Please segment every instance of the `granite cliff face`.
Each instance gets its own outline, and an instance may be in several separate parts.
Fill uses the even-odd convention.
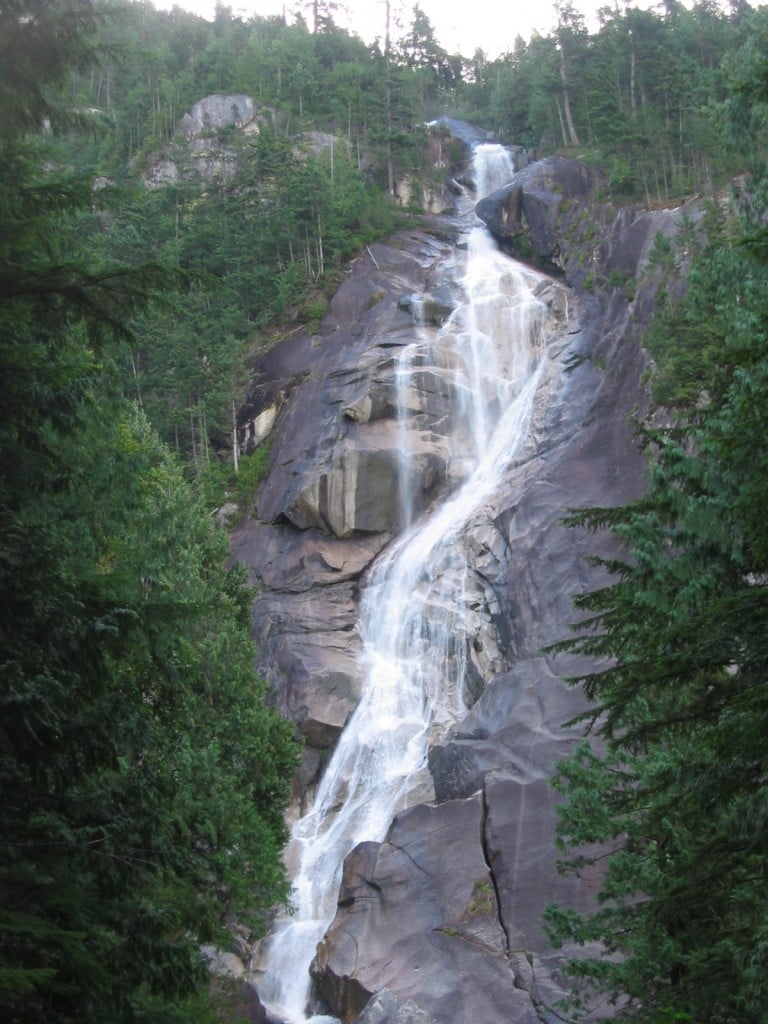
[[[637,338],[651,311],[656,283],[645,268],[656,231],[675,232],[675,214],[612,210],[593,201],[593,175],[572,161],[534,161],[481,203],[477,211],[502,244],[524,233],[536,255],[564,273],[536,284],[536,300],[545,311],[543,369],[524,442],[501,474],[498,488],[463,524],[460,539],[470,579],[460,652],[465,681],[461,708],[450,724],[434,729],[426,769],[395,814],[384,840],[360,842],[345,860],[335,918],[322,936],[311,970],[315,983],[311,1002],[345,1021],[508,1024],[557,1020],[553,1008],[562,993],[557,954],[548,947],[541,925],[542,909],[552,900],[580,907],[591,900],[595,881],[558,876],[554,849],[555,797],[547,778],[578,735],[563,725],[583,708],[583,697],[562,682],[576,667],[543,651],[566,634],[574,616],[570,598],[599,582],[584,558],[606,542],[562,526],[568,508],[624,503],[643,489],[644,462],[634,443],[632,418],[646,407],[641,375],[647,361]],[[435,219],[372,248],[352,265],[316,336],[293,335],[258,358],[241,435],[243,445],[258,443],[271,426],[271,464],[252,513],[234,534],[233,548],[260,588],[253,615],[261,665],[280,711],[294,719],[306,745],[295,793],[295,817],[305,813],[361,694],[360,599],[376,566],[403,530],[443,506],[462,480],[461,417],[448,424],[445,409],[462,407],[450,358],[428,358],[429,340],[451,323],[451,310],[462,302],[462,250],[454,248],[467,224],[458,214]],[[403,394],[397,354],[413,344],[417,365]]]

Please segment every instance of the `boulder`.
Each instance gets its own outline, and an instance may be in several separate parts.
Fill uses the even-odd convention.
[[[205,182],[231,179],[238,169],[242,154],[231,142],[231,132],[249,134],[258,132],[264,121],[272,117],[273,112],[266,108],[257,106],[252,97],[242,94],[212,94],[200,100],[182,117],[173,140],[149,160],[148,166],[142,171],[142,177],[148,189],[154,190],[198,176]]]
[[[211,986],[212,1002],[216,1012],[216,1019],[223,1024],[269,1024],[266,1011],[261,1003],[255,986],[244,980],[216,976],[212,979]]]
[[[556,262],[559,254],[561,238],[559,221],[562,210],[571,211],[576,204],[581,208],[590,197],[596,184],[595,174],[579,161],[560,157],[548,157],[530,164],[516,174],[509,184],[479,201],[475,211],[494,237],[504,245],[525,234],[535,254],[540,260]]]
[[[427,1014],[411,1000],[403,1002],[389,989],[383,989],[371,998],[358,1018],[358,1024],[438,1024]]]
[[[224,128],[231,127],[242,128],[253,123],[256,116],[256,107],[252,98],[242,94],[228,95],[212,94],[195,103],[189,112],[184,115],[180,124],[180,131],[188,141]]]
[[[495,887],[484,858],[482,834],[484,811],[482,796],[435,806],[420,805],[396,817],[385,843],[361,843],[346,861],[336,918],[319,948],[311,971],[333,1012],[345,1022],[355,1020],[373,994],[387,988],[403,1003],[410,999],[439,1024],[474,1024],[478,1021],[504,1021],[508,1024],[535,1024],[536,1018],[527,995],[516,987],[515,976],[507,960],[506,938],[500,924]]]

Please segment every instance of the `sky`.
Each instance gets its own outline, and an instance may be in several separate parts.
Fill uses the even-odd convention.
[[[513,49],[517,34],[528,40],[534,31],[549,35],[555,24],[554,6],[551,0],[418,0],[418,4],[430,20],[439,44],[450,53],[458,53],[470,58],[479,47],[491,58]],[[355,32],[368,43],[384,35],[385,7],[384,0],[338,0],[339,12],[335,18],[336,24]],[[267,16],[288,12],[302,4],[301,0],[222,0],[237,15],[246,18],[256,15]],[[208,18],[213,16],[215,0],[153,0],[158,9],[170,9],[174,4]],[[593,12],[612,0],[575,0],[574,7],[585,15],[590,30],[598,27]],[[410,24],[415,0],[392,0],[392,10],[401,12],[406,27]],[[651,0],[644,0],[632,6],[651,6]],[[312,0],[303,0],[303,4],[310,10]]]

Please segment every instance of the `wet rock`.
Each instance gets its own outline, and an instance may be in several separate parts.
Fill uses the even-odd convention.
[[[342,1020],[352,1020],[372,994],[388,988],[404,1003],[411,999],[439,1024],[474,1024],[478,1021],[504,1021],[508,1024],[534,1024],[535,1018],[527,995],[516,988],[514,974],[506,959],[506,938],[500,924],[494,884],[483,855],[482,831],[484,814],[482,798],[478,797],[432,807],[423,804],[397,816],[385,843],[363,843],[346,860],[336,919],[319,948],[312,972],[325,999]]]
[[[233,554],[248,566],[251,580],[261,588],[254,612],[255,635],[259,643],[259,669],[273,685],[272,698],[281,711],[296,720],[298,729],[314,750],[332,748],[355,703],[359,677],[359,638],[354,629],[353,585],[399,526],[403,515],[417,513],[449,486],[447,456],[438,427],[446,403],[454,399],[444,368],[424,366],[418,384],[406,398],[413,414],[407,440],[396,417],[397,388],[392,351],[416,340],[413,318],[397,307],[398,296],[428,286],[433,267],[451,251],[447,244],[422,232],[408,232],[387,245],[379,244],[352,266],[350,275],[334,297],[316,340],[296,335],[257,359],[248,407],[241,418],[258,425],[269,415],[274,440],[268,475],[258,494],[254,516],[246,519],[233,536]],[[403,444],[411,450],[407,480],[401,480]],[[408,510],[399,505],[396,494],[402,482],[410,496]]]
[[[234,980],[229,978],[215,977],[211,984],[213,1003],[216,1008],[216,1019],[225,1024],[271,1024],[265,1009],[260,1001],[255,986],[241,979]]]
[[[384,989],[372,997],[361,1014],[357,1019],[358,1024],[438,1024],[427,1014],[411,1000],[404,1002],[400,1001],[395,994],[388,989]]]
[[[279,390],[288,391],[276,428],[281,440],[271,459],[268,476],[258,495],[257,518],[263,522],[287,521],[300,530],[315,528],[337,537],[354,537],[361,532],[385,532],[397,525],[397,511],[393,498],[403,437],[395,418],[392,349],[401,348],[414,340],[413,319],[396,305],[400,295],[425,286],[429,269],[450,249],[425,234],[401,235],[396,244],[371,246],[371,254],[355,262],[347,279],[332,300],[318,336],[310,346],[300,341],[256,362],[247,416],[257,416],[274,401],[274,390],[263,387],[264,378],[280,374]],[[423,403],[429,413],[432,381],[425,379],[428,390]],[[428,438],[422,435],[417,442],[426,446]]]
[[[559,157],[549,157],[530,164],[516,174],[512,181],[501,189],[480,200],[476,208],[477,215],[483,220],[494,237],[504,244],[525,233],[536,255],[541,259],[555,262],[559,254],[561,241],[560,218],[563,209],[570,211],[576,205],[582,206],[592,193],[596,182],[595,174],[578,161]]]
[[[437,802],[418,804],[397,816],[384,843],[362,843],[347,858],[336,918],[321,944],[313,971],[324,998],[344,1020],[404,1021],[405,1006],[441,1024],[555,1021],[551,1008],[561,996],[557,954],[548,947],[540,920],[551,898],[579,906],[592,898],[597,879],[578,884],[557,874],[554,849],[555,795],[548,782],[555,764],[573,748],[578,732],[562,726],[585,708],[582,695],[563,681],[584,665],[541,652],[566,636],[575,617],[572,598],[604,581],[584,556],[616,553],[608,539],[565,528],[561,519],[572,508],[625,503],[643,492],[645,460],[636,448],[632,419],[646,410],[642,380],[646,362],[637,334],[652,312],[655,281],[645,270],[656,229],[673,234],[675,215],[612,211],[591,202],[592,174],[566,160],[532,163],[490,207],[501,232],[529,231],[541,255],[558,261],[572,287],[547,277],[536,291],[549,313],[539,397],[524,446],[505,469],[502,485],[454,540],[467,554],[467,644],[452,651],[453,662],[467,661],[466,711],[446,734],[437,730],[428,762]],[[445,237],[410,231],[360,257],[331,304],[317,336],[290,338],[256,360],[248,417],[276,408],[269,470],[250,518],[239,527],[232,544],[260,588],[253,615],[261,670],[273,685],[272,700],[295,718],[309,744],[297,790],[297,805],[306,806],[328,753],[355,705],[361,643],[355,627],[359,594],[371,564],[407,521],[440,504],[463,477],[463,453],[449,453],[445,408],[459,403],[455,357],[427,355],[437,324],[416,317],[405,296],[440,294],[453,297],[463,255],[449,257]],[[398,377],[396,355],[407,348],[415,376],[406,389]],[[635,292],[608,281],[635,274]],[[450,312],[443,324],[460,335],[460,317]],[[406,501],[394,501],[394,484],[405,485]],[[589,267],[603,284],[586,288]]]
[[[399,308],[409,312],[417,323],[429,323],[440,327],[448,318],[456,307],[456,298],[447,287],[444,286],[421,295],[412,294],[401,297],[398,301]]]
[[[383,450],[356,450],[350,445],[346,449],[342,458],[333,463],[328,470],[317,475],[297,495],[286,511],[287,519],[300,529],[315,527],[342,539],[358,533],[384,533],[396,527],[398,520],[398,459],[396,453]]]

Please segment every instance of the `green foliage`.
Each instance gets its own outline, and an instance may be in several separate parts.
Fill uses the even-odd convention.
[[[561,3],[557,33],[515,42],[514,50],[493,63],[477,53],[471,63],[449,55],[437,43],[431,23],[419,6],[386,54],[335,26],[330,11],[317,10],[318,32],[301,19],[288,26],[281,17],[244,20],[221,6],[212,24],[178,9],[168,14],[143,3],[117,3],[117,17],[105,18],[105,7],[82,5],[104,48],[99,62],[87,52],[73,54],[79,74],[67,80],[62,66],[56,78],[99,130],[86,140],[79,134],[59,144],[57,164],[108,177],[115,185],[100,190],[98,207],[79,224],[83,240],[109,263],[155,262],[185,270],[188,282],[177,307],[133,321],[134,352],[119,355],[123,392],[139,400],[164,440],[176,448],[196,474],[209,471],[211,438],[219,449],[227,447],[231,401],[242,386],[247,345],[278,323],[303,320],[316,331],[321,301],[337,283],[341,264],[395,225],[387,194],[392,179],[431,180],[422,123],[447,107],[496,126],[501,136],[543,152],[578,140],[577,155],[602,163],[612,193],[653,202],[694,189],[708,189],[745,158],[739,133],[723,148],[718,131],[724,112],[757,126],[760,110],[737,99],[750,82],[728,56],[743,37],[759,65],[763,34],[761,18],[729,17],[701,5],[690,11],[672,5],[662,14],[631,9],[603,13],[599,31],[590,36],[577,9]],[[227,170],[214,181],[198,181],[187,172],[177,183],[152,190],[128,186],[135,172],[165,155],[183,163],[187,149],[178,132],[183,114],[203,95],[211,92],[251,94],[261,111],[259,133],[224,131],[211,144],[227,155]],[[317,149],[305,130],[333,134],[333,148]],[[724,109],[723,73],[730,65],[735,86]],[[64,108],[39,92],[38,115]]]
[[[652,338],[657,399],[685,410],[676,429],[646,434],[652,482],[646,499],[624,510],[585,512],[579,523],[613,530],[628,556],[604,563],[615,582],[582,599],[583,630],[566,646],[603,659],[603,670],[582,680],[595,703],[596,745],[582,747],[561,770],[563,850],[571,867],[605,861],[603,900],[593,916],[551,909],[552,935],[564,941],[603,943],[611,955],[572,963],[575,978],[628,1003],[638,1020],[763,1024],[767,997],[765,737],[766,533],[762,515],[768,497],[766,324],[765,15],[734,4],[727,15],[706,2],[654,12],[605,8],[593,35],[571,4],[559,4],[557,33],[530,39],[496,61],[447,55],[418,5],[409,28],[384,53],[334,26],[332,4],[312,4],[313,24],[258,17],[245,21],[220,4],[213,22],[143,3],[104,5],[83,0],[0,4],[0,253],[0,699],[3,703],[0,826],[0,995],[12,1021],[201,1021],[210,1016],[200,942],[220,940],[222,918],[232,913],[258,931],[264,909],[285,891],[279,856],[292,751],[286,726],[263,704],[263,685],[251,675],[247,591],[209,514],[224,494],[251,501],[264,452],[243,460],[237,477],[212,452],[211,436],[225,444],[249,340],[272,325],[303,320],[315,330],[344,261],[392,228],[389,176],[428,179],[422,123],[445,107],[496,128],[501,136],[542,153],[562,147],[604,167],[613,193],[652,204],[714,186],[743,165],[749,168],[738,239],[714,206],[705,225],[687,224],[680,254],[659,241],[649,267],[667,301]],[[153,191],[132,187],[132,176],[160,155],[177,156],[180,117],[211,92],[252,94],[267,121],[255,135],[224,130],[213,143],[231,153],[227,173],[208,183],[187,178]],[[195,469],[195,493],[146,420]],[[179,286],[172,302],[157,292],[170,267]],[[307,129],[333,134],[333,149],[313,147]],[[685,271],[688,297],[677,303],[677,277]],[[46,119],[55,133],[31,139]],[[96,174],[113,182],[93,195]]]
[[[719,394],[729,378],[729,338],[733,324],[734,282],[744,275],[744,288],[753,289],[754,265],[742,244],[734,245],[735,213],[718,204],[710,204],[706,216],[698,223],[683,219],[674,252],[668,240],[657,238],[646,272],[660,282],[657,297],[659,311],[644,342],[657,363],[651,392],[658,403],[673,407],[686,407]],[[672,295],[681,293],[683,279],[685,283],[684,297],[675,301]]]
[[[683,233],[693,260],[684,301],[668,309],[657,333],[663,383],[680,405],[676,426],[642,432],[649,456],[650,483],[646,496],[625,508],[579,512],[571,523],[612,532],[627,554],[599,561],[613,580],[576,602],[583,616],[575,636],[559,647],[597,659],[597,668],[579,679],[594,707],[583,719],[594,734],[560,767],[555,783],[564,796],[558,833],[564,870],[600,869],[602,881],[596,910],[585,914],[551,906],[546,917],[551,936],[559,943],[598,943],[604,951],[597,959],[574,957],[568,967],[574,979],[573,1008],[579,1015],[596,995],[624,1003],[623,1015],[637,1021],[683,1020],[762,1024],[768,1016],[765,956],[768,909],[768,799],[764,783],[768,766],[768,660],[768,536],[764,511],[768,490],[768,448],[762,415],[768,403],[768,266],[761,249],[751,245],[752,207],[737,232],[714,210],[704,226]],[[673,253],[659,243],[656,262],[670,267]]]
[[[363,181],[343,141],[338,140],[333,152],[299,152],[289,139],[266,126],[256,136],[229,142],[239,167],[228,179],[204,186],[194,181],[153,190],[125,189],[106,226],[94,234],[94,225],[83,229],[107,259],[121,261],[147,259],[153,254],[185,272],[187,284],[172,308],[134,321],[135,342],[131,351],[122,350],[115,355],[122,370],[124,392],[139,400],[160,435],[201,472],[211,463],[206,438],[224,435],[231,426],[231,405],[243,386],[246,347],[255,334],[284,319],[303,319],[316,328],[327,304],[325,293],[335,284],[341,264],[392,226],[392,217],[382,198]]]
[[[105,16],[105,11],[96,0],[62,0],[55,5],[43,0],[4,0],[0,10],[0,107],[2,111],[2,133],[4,140],[28,131],[38,131],[46,119],[55,129],[77,122],[71,108],[56,101],[50,88],[63,85],[72,70],[85,71],[92,65],[93,51],[88,41]]]
[[[197,506],[179,470],[136,412],[111,419],[102,401],[80,404],[76,429],[47,434],[49,453],[67,482],[37,477],[36,498],[22,502],[4,530],[2,645],[3,685],[2,856],[0,879],[5,914],[0,956],[11,977],[3,999],[15,1020],[37,1020],[42,1012],[59,1020],[128,1020],[140,1012],[160,1020],[180,995],[192,995],[204,985],[207,973],[199,951],[200,942],[220,941],[226,913],[260,930],[260,913],[285,892],[280,857],[285,832],[282,817],[293,760],[288,727],[263,705],[264,687],[253,678],[247,592],[238,568],[226,569],[227,543],[202,507]]]
[[[232,461],[220,459],[212,460],[209,468],[198,480],[198,489],[201,493],[205,506],[213,512],[225,504],[234,504],[238,511],[232,515],[238,518],[252,506],[258,486],[264,473],[269,452],[269,445],[265,442],[253,452],[239,457],[237,472]]]
[[[571,4],[559,4],[559,30],[548,37],[534,35],[528,43],[518,38],[512,51],[494,61],[483,62],[480,79],[456,84],[463,117],[493,125],[499,136],[524,145],[542,155],[562,147],[580,158],[597,153],[613,196],[639,198],[650,205],[692,192],[707,191],[730,176],[751,156],[738,133],[723,147],[720,131],[721,105],[725,96],[724,73],[740,43],[751,39],[756,50],[762,48],[762,15],[743,5],[737,14],[702,3],[690,10],[678,4],[667,4],[662,11],[646,11],[630,6],[601,9],[599,31],[587,34],[581,15]],[[575,135],[570,131],[569,111]]]
[[[120,398],[110,373],[109,347],[131,335],[129,321],[148,316],[165,276],[156,264],[127,269],[77,245],[93,194],[72,174],[49,170],[43,140],[27,140],[28,120],[15,114],[2,122],[0,151],[0,587],[0,995],[6,1017],[15,1024],[49,1021],[138,1022],[209,1021],[208,972],[200,944],[225,941],[224,921],[231,915],[259,931],[265,910],[286,892],[280,851],[285,837],[283,814],[295,758],[288,725],[264,704],[265,686],[253,675],[249,623],[250,596],[239,567],[228,567],[228,544],[141,413]],[[29,66],[37,70],[40,95],[60,80],[71,48],[78,67],[90,52],[91,4],[39,5],[29,2],[2,11],[29,34]],[[0,77],[10,110],[26,110],[28,83],[15,83],[3,62]],[[76,41],[45,13],[74,12]]]

